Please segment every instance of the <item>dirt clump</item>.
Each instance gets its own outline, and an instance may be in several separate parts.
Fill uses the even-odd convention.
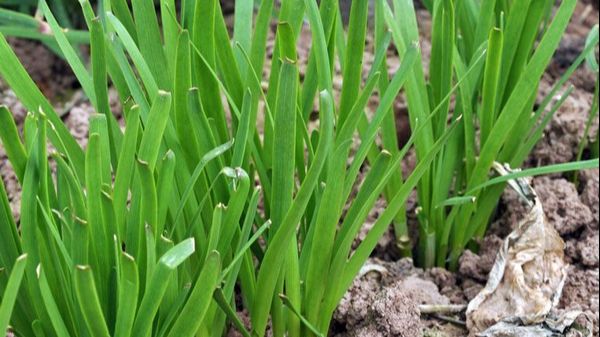
[[[599,268],[584,270],[571,265],[563,291],[562,297],[558,308],[574,310],[573,309],[581,310],[591,317],[593,317],[594,325],[594,336],[598,336],[598,329],[599,295],[598,291],[599,287]]]
[[[586,231],[584,238],[579,240],[577,244],[577,252],[582,264],[587,267],[599,267],[599,234],[597,230],[595,231]]]
[[[580,196],[581,201],[590,208],[593,214],[594,220],[591,225],[592,229],[598,230],[599,216],[599,168],[587,170],[581,172],[579,176],[581,183],[585,184]]]
[[[355,279],[352,285],[343,298],[334,315],[334,321],[332,335],[339,337],[396,336],[421,336],[426,330],[429,335],[441,329],[446,330],[442,323],[434,319],[423,319],[420,314],[419,305],[424,304],[433,304],[440,305],[456,303],[452,297],[446,296],[448,294],[458,299],[458,304],[464,303],[464,295],[455,295],[460,291],[455,274],[442,269],[436,268],[427,271],[414,267],[411,259],[406,258],[393,262],[383,261],[376,258],[371,258],[363,269],[363,274]]]
[[[370,324],[380,332],[382,336],[393,336],[404,337],[415,336],[420,333],[420,315],[417,303],[412,299],[412,294],[399,283],[394,286],[386,288],[380,293],[373,304],[370,308],[370,314],[373,318]]]
[[[593,94],[582,90],[575,90],[566,99],[544,131],[544,135],[540,140],[534,149],[530,160],[529,165],[538,166],[568,162],[573,160],[576,156],[579,145],[583,139],[585,127],[588,117]],[[592,124],[588,135],[590,139],[594,138],[598,131],[598,119],[596,118]],[[541,97],[546,96],[543,93]]]
[[[417,276],[411,276],[397,283],[400,288],[404,289],[417,304],[449,304],[450,302],[448,298],[440,294],[438,287],[434,282]]]
[[[430,280],[436,284],[439,290],[439,293],[448,299],[449,303],[456,304],[466,304],[466,300],[464,292],[459,285],[459,276],[455,273],[451,272],[446,269],[437,267],[425,271],[426,278]]]
[[[368,316],[368,309],[381,289],[382,275],[379,273],[372,272],[367,274],[362,277],[354,280],[353,284],[343,297],[334,314],[334,319],[345,324],[345,328],[349,330],[353,327],[361,325]]]
[[[421,330],[420,313],[418,307],[418,300],[425,300],[421,295],[428,292],[416,287],[423,282],[415,277],[406,283],[401,281],[388,286],[382,285],[383,279],[379,273],[371,272],[356,280],[339,305],[333,318],[339,322],[343,322],[345,331],[338,334],[339,337],[348,337],[371,336],[375,337],[394,336],[401,337],[418,336]],[[430,282],[427,287],[437,290],[436,285]]]
[[[534,180],[535,188],[543,203],[546,216],[558,232],[563,236],[573,234],[588,224],[594,221],[594,217],[589,207],[580,200],[577,190],[574,184],[563,178],[558,179],[554,179],[547,177],[541,177]]]
[[[494,235],[489,235],[484,238],[482,243],[480,246],[480,251],[478,255],[469,250],[466,250],[461,257],[459,261],[459,272],[462,276],[482,282],[487,282],[488,275],[494,264],[498,250],[502,244],[502,239]]]
[[[559,79],[566,70],[570,67],[585,48],[585,42],[586,36],[574,36],[574,37],[562,40],[554,56],[553,61],[549,66],[548,73],[556,79]],[[571,83],[576,87],[589,92],[593,92],[596,78],[594,72],[584,66],[577,69],[575,75],[571,79]]]

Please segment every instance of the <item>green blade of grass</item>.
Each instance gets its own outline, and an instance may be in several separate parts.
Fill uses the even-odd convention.
[[[416,45],[412,45],[403,57],[403,61],[400,68],[394,76],[382,98],[374,117],[369,125],[368,129],[361,136],[361,144],[355,155],[350,168],[348,170],[348,176],[345,189],[347,195],[355,181],[361,166],[365,159],[369,150],[375,139],[380,126],[384,119],[386,114],[390,112],[394,101],[397,94],[409,77],[411,69],[417,60],[418,49]]]
[[[473,203],[476,201],[476,197],[468,195],[464,195],[466,196],[460,196],[449,198],[446,200],[436,205],[435,208],[440,208],[448,206],[452,206],[459,205],[467,203]]]
[[[134,41],[137,41],[137,33],[136,28],[132,14],[129,8],[127,0],[111,0],[111,6],[115,16],[122,22],[124,26],[132,37]]]
[[[228,28],[220,6],[220,2],[217,2],[217,7],[215,13],[215,44],[220,47],[216,49],[216,63],[222,77],[224,85],[233,101],[236,105],[241,106],[244,93],[244,87],[242,83],[242,79],[237,60],[236,60],[228,32]],[[235,118],[233,123],[235,126]]]
[[[117,313],[114,334],[115,337],[123,337],[130,336],[133,327],[138,300],[139,280],[137,266],[133,258],[129,255],[125,253],[121,253],[120,258],[120,267],[121,271],[119,276],[118,301],[119,304]]]
[[[0,106],[0,139],[13,168],[18,179],[22,182],[27,160],[27,156],[24,145],[21,141],[17,127],[11,113],[6,106]]]
[[[149,226],[151,229],[155,238],[158,232],[158,202],[156,184],[153,173],[150,168],[148,163],[138,158],[137,165],[137,170],[142,194],[141,203],[141,215],[144,226]],[[151,251],[154,251],[154,247],[152,247]]]
[[[320,90],[325,90],[332,93],[332,81],[330,65],[330,58],[328,54],[326,30],[325,31],[323,22],[320,15],[316,2],[309,0],[304,0],[306,9],[306,13],[310,23],[312,35],[313,47],[315,55],[318,82]]]
[[[343,284],[348,286],[342,288],[346,289],[350,284],[353,278],[376,245],[378,239],[392,219],[394,213],[404,202],[421,177],[425,172],[427,168],[450,137],[457,129],[458,121],[455,121],[446,131],[441,138],[437,140],[433,149],[426,157],[422,159],[412,173],[406,180],[400,189],[389,203],[387,208],[380,216],[366,238],[361,243],[347,263],[346,269],[344,273],[344,277]]]
[[[17,299],[22,278],[24,274],[27,261],[27,254],[19,256],[16,261],[13,267],[2,297],[2,301],[0,303],[0,331],[7,331],[8,326],[12,313],[13,307]]]
[[[495,121],[496,117],[495,107],[497,106],[496,99],[500,76],[500,70],[502,50],[503,40],[503,32],[498,29],[493,29],[490,33],[487,56],[484,73],[482,99],[482,106],[480,110],[481,128],[481,144],[485,144],[485,143]]]
[[[333,289],[337,288],[343,274],[342,272],[344,268],[355,237],[371,209],[384,188],[388,180],[384,176],[389,170],[389,166],[391,159],[390,153],[383,151],[373,163],[373,165],[362,184],[357,196],[353,201],[336,236],[333,250],[334,254],[329,267],[329,275],[323,300],[321,311],[321,315],[325,315],[328,313],[327,308],[334,307],[337,300],[334,295]],[[323,327],[325,323],[323,319],[319,319],[319,327]]]
[[[40,21],[36,20],[35,18],[23,13],[9,9],[4,8],[0,8],[0,23],[4,25],[13,26],[20,26],[38,29],[40,25]]]
[[[135,22],[139,48],[144,59],[148,64],[150,70],[159,85],[159,89],[170,90],[169,72],[169,68],[165,67],[167,60],[163,51],[162,46],[160,30],[153,0],[133,0],[132,5],[133,15]]]
[[[151,172],[154,168],[159,155],[160,146],[167,124],[169,116],[169,110],[171,106],[171,95],[169,92],[159,91],[156,99],[150,111],[144,132],[141,139],[138,152],[138,159],[147,163]]]
[[[273,225],[269,233],[269,238],[275,235],[281,226],[282,222],[292,203],[295,184],[295,151],[297,139],[296,130],[296,110],[298,79],[298,68],[296,64],[296,57],[295,42],[290,24],[279,23],[280,36],[279,51],[282,63],[278,83],[278,94],[274,112],[272,155],[273,164],[272,173],[272,190],[271,200],[277,200],[276,203],[271,204],[270,215]],[[287,266],[284,276],[286,285],[291,285],[287,290],[295,303],[299,304],[300,300],[299,289],[292,284],[296,283],[295,277],[297,273],[297,251],[295,247],[295,239],[293,238],[286,250]],[[289,317],[286,328],[278,298],[272,296],[274,302],[272,315],[274,330],[279,331],[286,329],[294,336],[299,330],[299,323],[295,316]],[[283,287],[281,279],[279,288]]]
[[[286,296],[282,294],[278,295],[286,307],[288,307],[292,312],[295,315],[299,318],[303,325],[309,329],[311,333],[317,336],[322,337],[324,336],[297,310]]]
[[[599,28],[598,23],[592,27],[586,38],[585,45],[585,49],[598,43]],[[588,68],[597,73],[600,69],[599,70],[598,62],[595,58],[594,53],[588,52],[586,55],[586,64]]]
[[[257,230],[244,244],[237,252],[235,257],[232,260],[229,266],[223,270],[222,275],[224,278],[228,274],[234,269],[237,262],[242,259],[245,253],[251,246],[262,235],[264,231],[270,227],[270,221],[267,221],[259,228]],[[250,223],[248,220],[246,223]],[[244,226],[248,228],[250,226]],[[244,242],[243,240],[239,242]]]
[[[517,52],[517,48],[519,43],[525,22],[527,18],[528,10],[532,2],[532,0],[515,2],[508,12],[505,12],[506,16],[505,22],[502,22],[501,30],[503,30],[504,35],[511,38],[506,40],[503,45],[502,54],[502,71],[498,90],[499,100],[504,102],[506,95],[505,97],[506,84],[511,73],[511,66]]]
[[[476,186],[469,190],[466,194],[472,194],[477,191],[489,186],[515,179],[555,173],[559,173],[571,171],[576,171],[588,169],[597,168],[599,164],[598,159],[587,160],[557,164],[533,168],[518,171],[505,175],[496,177],[489,180],[482,184]]]
[[[239,44],[244,50],[249,50],[251,46],[252,30],[253,3],[249,1],[235,1],[235,11],[233,31],[233,44]],[[240,49],[236,49],[234,52],[241,74],[246,74],[247,65],[245,63]]]
[[[369,5],[369,1],[354,1],[351,6],[350,19],[348,31],[348,39],[347,48],[351,51],[346,57],[344,61],[345,62],[343,78],[344,80],[341,93],[339,112],[339,125],[343,125],[345,120],[351,109],[359,90],[361,77],[362,67],[356,65],[362,64],[362,60],[364,52],[368,13]]]
[[[250,179],[247,173],[240,168],[234,169],[224,168],[225,176],[233,179],[235,184],[230,193],[229,201],[223,222],[223,229],[219,241],[218,250],[223,253],[229,252],[232,248],[231,243],[239,230],[241,217],[243,213],[245,204],[247,202],[250,189]]]
[[[344,180],[339,178],[345,175],[346,165],[350,142],[341,145],[332,153],[328,165],[327,179],[321,201],[316,216],[316,222],[311,225],[311,230],[315,231],[310,247],[311,252],[308,257],[308,262],[305,281],[306,289],[305,293],[306,317],[310,322],[315,322],[319,316],[319,304],[326,290],[323,278],[327,276],[330,261],[333,254],[333,248],[338,221],[342,213]]]
[[[15,220],[13,219],[12,212],[3,181],[0,185],[0,220],[4,225],[0,227],[0,262],[3,265],[10,265],[11,262],[16,260],[22,250],[19,234]]]
[[[501,82],[500,88],[507,91],[504,96],[506,98],[510,94],[509,90],[513,88],[518,81],[523,69],[528,63],[537,38],[539,33],[539,28],[547,11],[543,9],[550,4],[544,1],[532,1],[527,12],[520,14],[526,17],[523,27],[520,31],[520,39],[516,39],[517,35],[510,35],[513,41],[518,41],[515,51],[510,60],[510,73],[506,72],[509,68],[505,65],[501,76],[509,75],[503,79],[507,82]],[[506,33],[510,32],[509,22],[507,22]],[[502,85],[506,85],[503,89]],[[502,60],[507,61],[507,59]]]
[[[513,162],[522,162],[527,156],[535,146],[542,137],[545,129],[547,125],[552,119],[555,114],[562,105],[570,95],[574,89],[574,86],[569,86],[560,96],[556,103],[553,104],[550,109],[542,119],[531,135],[526,140],[517,151],[515,155]]]
[[[90,117],[89,122],[89,134],[98,134],[99,138],[99,143],[100,165],[98,169],[100,173],[101,180],[101,184],[106,185],[110,184],[112,182],[111,171],[111,162],[110,134],[109,134],[107,117],[105,115],[97,114]]]
[[[116,220],[119,236],[124,238],[125,232],[125,225],[127,202],[128,193],[134,172],[135,155],[137,146],[140,122],[139,115],[139,106],[134,106],[130,111],[127,119],[126,128],[123,141],[123,145],[119,154],[119,164],[116,170],[113,197]]]
[[[184,307],[169,333],[168,337],[191,337],[195,335],[202,322],[212,300],[213,293],[217,286],[221,267],[220,255],[216,251],[212,251],[208,255],[205,263]]]
[[[142,297],[132,330],[132,335],[139,336],[149,336],[153,328],[152,323],[160,305],[168,284],[165,280],[172,274],[179,265],[185,261],[188,257],[194,253],[195,249],[194,239],[186,239],[172,248],[160,258],[156,266],[151,279],[146,288],[147,290]]]
[[[194,67],[198,74],[193,84],[198,86],[204,109],[208,116],[213,119],[216,125],[216,130],[215,135],[218,142],[222,143],[228,139],[229,131],[224,117],[223,108],[220,96],[219,86],[216,80],[211,76],[209,68],[216,69],[216,50],[215,46],[216,18],[216,10],[218,6],[216,0],[197,1],[194,16],[194,29],[191,36],[194,44],[198,49],[199,56],[194,58]],[[205,60],[198,60],[201,55]]]
[[[339,270],[337,264],[343,265],[350,250],[355,236],[362,224],[361,219],[366,217],[372,205],[376,200],[380,193],[383,187],[380,181],[387,170],[392,156],[386,152],[381,152],[377,159],[372,165],[370,170],[362,184],[360,189],[353,201],[336,236],[334,250],[336,253],[332,261],[332,276],[337,275]],[[336,282],[331,282],[332,287]]]
[[[121,40],[136,67],[139,72],[139,75],[150,97],[152,102],[159,91],[159,87],[146,60],[133,39],[121,22],[111,13],[107,13],[107,18],[112,27],[116,32]],[[140,100],[136,100],[138,104],[142,104]],[[162,68],[160,64],[158,68]],[[144,1],[146,0],[139,0]]]
[[[432,90],[432,106],[437,106],[447,94],[450,90],[452,85],[453,65],[453,51],[455,43],[455,12],[453,1],[437,1],[434,6],[432,29],[432,46],[430,64],[430,82]],[[449,107],[449,101],[442,104],[441,110],[434,119],[434,131],[436,136],[440,136],[446,126]]]
[[[174,121],[176,131],[179,139],[188,139],[181,144],[186,155],[185,159],[192,168],[200,151],[196,134],[197,131],[191,121],[190,110],[188,107],[188,93],[192,85],[191,72],[191,61],[189,33],[184,30],[179,35],[175,66],[175,79],[173,95]]]
[[[241,333],[243,337],[251,337],[251,334],[247,330],[244,324],[238,316],[236,312],[227,301],[223,292],[220,288],[217,288],[213,295],[215,301],[219,306],[226,314],[229,319],[234,325],[239,333]]]
[[[479,15],[476,28],[473,45],[479,45],[485,42],[488,38],[490,29],[494,26],[495,16],[495,9],[497,0],[482,0],[480,6]]]
[[[64,243],[61,239],[61,237],[53,218],[51,216],[44,208],[42,203],[39,198],[37,199],[40,210],[52,237],[63,259],[63,263],[68,266],[74,265]]]
[[[78,300],[87,326],[89,330],[94,336],[103,337],[109,337],[110,335],[101,307],[91,268],[88,266],[83,266],[79,265],[75,267],[75,287]]]
[[[111,163],[116,167],[117,161],[117,150],[121,148],[122,138],[122,134],[115,117],[110,110],[107,83],[107,66],[105,52],[105,38],[103,29],[99,19],[92,20],[91,33],[90,49],[92,64],[92,79],[96,100],[98,112],[106,116],[109,132],[109,138],[111,149],[110,153],[114,155],[109,158]]]
[[[102,159],[100,151],[100,136],[96,133],[90,134],[86,156],[86,196],[88,208],[87,216],[87,220],[90,227],[90,232],[94,240],[91,241],[91,260],[95,268],[94,276],[100,288],[98,289],[100,298],[104,299],[106,295],[106,284],[101,281],[107,279],[109,271],[108,261],[104,257],[107,252],[112,251],[111,246],[108,241],[109,236],[107,232],[107,226],[104,220],[101,207],[101,191],[102,181],[101,175]]]
[[[251,91],[247,90],[244,95],[243,103],[241,113],[241,117],[236,134],[232,160],[232,167],[238,167],[242,166],[248,144],[254,136],[254,125],[256,125],[256,110],[252,110],[250,105],[252,100]]]
[[[55,300],[47,280],[44,270],[41,266],[38,266],[38,275],[40,288],[42,296],[42,299],[44,302],[51,319],[51,323],[55,331],[61,336],[69,337],[70,335],[69,331],[62,317],[61,313]]]
[[[292,202],[294,183],[294,151],[296,135],[296,119],[295,110],[297,86],[297,67],[293,64],[285,61],[281,71],[279,92],[280,94],[275,111],[274,126],[275,131],[273,147],[273,164],[272,183],[273,187],[271,200],[278,200],[278,202],[272,205],[270,216],[273,222],[273,234],[277,231],[284,217]]]
[[[178,42],[179,30],[179,26],[176,15],[171,15],[176,9],[175,0],[160,0],[160,7],[161,23],[164,43],[162,47],[168,66],[168,74],[174,74],[176,58],[176,49]],[[166,76],[165,80],[171,82],[171,76]]]
[[[170,149],[163,158],[157,181],[157,196],[160,196],[160,199],[165,201],[172,197],[175,190],[175,186],[173,186],[173,182],[175,175],[175,169],[177,164],[175,155]],[[165,224],[168,223],[167,214],[170,206],[168,202],[158,202],[157,217],[157,235],[159,236],[163,234]]]

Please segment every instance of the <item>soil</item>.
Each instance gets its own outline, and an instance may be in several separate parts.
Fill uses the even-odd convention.
[[[387,232],[336,310],[330,335],[338,337],[396,336],[429,336],[444,337],[465,336],[464,317],[459,314],[451,317],[420,315],[419,304],[466,304],[483,288],[502,240],[517,224],[526,211],[514,191],[507,189],[503,195],[494,220],[479,252],[466,251],[462,256],[456,273],[437,268],[425,271],[414,267],[410,259],[399,259],[392,229]],[[565,256],[571,265],[558,309],[579,309],[585,312],[594,325],[594,336],[598,336],[599,290],[599,202],[598,198],[599,172],[597,168],[579,173],[579,185],[574,184],[568,175],[554,175],[535,178],[531,181],[541,199],[549,221],[553,224],[566,243]],[[38,85],[64,115],[65,122],[82,145],[86,143],[88,118],[94,112],[76,86],[76,80],[64,62],[38,43],[11,38],[10,42]],[[569,82],[576,88],[556,114],[544,132],[544,136],[526,162],[526,167],[567,162],[575,159],[589,111],[593,94],[594,75],[584,67],[580,67]],[[551,66],[540,85],[540,101],[583,48],[586,35],[592,25],[598,23],[598,1],[579,1],[577,11]],[[3,150],[0,145],[0,173],[5,184],[15,218],[19,217],[19,185]],[[18,101],[11,90],[0,81],[0,103],[8,106],[19,124],[25,119],[26,110]],[[406,106],[400,99],[395,107],[401,145],[408,137]],[[430,17],[424,9],[418,9],[419,22],[425,32],[421,46],[424,54],[423,61],[427,65],[430,46],[426,35],[429,31]],[[361,235],[366,234],[386,204],[381,200],[365,224]],[[414,231],[417,225],[414,213],[417,203],[414,193],[407,204],[409,222]],[[306,50],[310,47],[310,35],[302,33],[299,55],[303,59],[307,58]],[[414,167],[415,157],[410,152],[402,166],[406,174]],[[597,117],[590,131],[590,137],[594,137],[598,131]],[[228,336],[237,336],[232,330]],[[395,71],[393,64],[389,71]],[[246,319],[248,314],[240,313]],[[340,81],[334,83],[339,88]]]
[[[417,304],[466,304],[483,288],[503,239],[517,224],[526,211],[526,207],[520,202],[515,192],[507,189],[502,198],[499,215],[481,245],[481,249],[477,254],[467,249],[461,258],[457,274],[437,268],[426,271],[413,267],[410,259],[391,261],[373,257],[364,268],[371,270],[356,279],[335,313],[337,336],[356,336],[355,332],[375,324],[379,331],[388,329],[385,324],[420,324],[423,335],[436,336],[463,336],[468,333],[462,326],[429,316],[424,316],[417,320],[409,320],[411,316],[405,316],[395,322],[376,320],[373,312],[376,300],[392,291],[402,292],[402,296],[413,301],[403,301],[401,305],[391,306],[387,309],[391,317],[398,317]],[[585,172],[582,176],[583,192],[578,192],[573,183],[561,177],[555,178],[542,177],[534,178],[532,182],[542,201],[548,218],[566,242],[566,259],[571,265],[558,309],[576,309],[584,311],[594,324],[594,336],[598,335],[598,314],[599,310],[598,281],[599,274],[598,265],[598,169]],[[405,336],[399,332],[382,336]],[[462,321],[463,317],[458,316],[453,318]],[[387,240],[383,240],[384,244],[390,245]],[[383,253],[382,258],[388,257]]]

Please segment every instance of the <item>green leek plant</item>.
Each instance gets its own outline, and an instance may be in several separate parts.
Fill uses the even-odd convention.
[[[501,145],[480,152],[463,144],[474,140],[474,121],[479,112],[477,99],[482,91],[479,81],[493,64],[486,42],[493,19],[485,18],[479,43],[457,37],[452,3],[435,2],[433,76],[428,85],[424,78],[412,0],[395,0],[393,11],[384,0],[376,2],[372,68],[362,73],[369,5],[367,0],[353,1],[347,30],[342,26],[337,0],[283,0],[277,9],[274,0],[262,0],[254,13],[253,1],[237,1],[232,36],[228,30],[218,0],[159,1],[137,0],[102,1],[97,13],[87,0],[79,1],[89,33],[90,64],[83,63],[71,34],[61,26],[50,6],[42,0],[38,8],[51,32],[44,35],[67,61],[94,109],[86,149],[81,148],[22,67],[5,40],[0,34],[0,74],[29,110],[21,135],[8,109],[0,107],[0,138],[22,189],[21,219],[13,220],[4,190],[0,215],[0,281],[0,293],[7,293],[0,320],[9,316],[12,330],[19,336],[222,336],[230,324],[246,336],[265,336],[268,324],[274,336],[326,336],[336,306],[390,224],[394,226],[404,253],[411,252],[404,203],[418,185],[421,208],[423,252],[435,252],[438,240],[426,219],[444,219],[445,204],[472,217],[463,196],[448,198],[451,191],[463,192],[462,185],[495,189],[501,181],[487,178],[487,171],[508,137],[500,131],[510,129],[515,114],[525,111],[527,102],[507,97],[507,103],[485,103],[499,110],[488,137]],[[507,87],[531,100],[533,89],[572,11],[573,0],[565,0],[528,63],[529,50],[523,51],[524,80],[507,79]],[[398,147],[392,106],[402,89],[409,102],[412,135],[405,147]],[[353,242],[376,201],[383,196],[388,204],[364,239],[353,250]],[[312,43],[303,78],[296,46],[304,24],[311,30]],[[420,160],[411,175],[401,176],[400,162],[413,145]],[[108,82],[116,89],[123,111],[124,129],[109,107]],[[391,42],[399,52],[400,68],[388,75],[386,53]],[[267,39],[274,15],[277,23],[271,63],[266,62]],[[334,100],[333,79],[337,65],[342,71],[340,101]],[[23,281],[10,316],[17,281],[7,282],[8,272],[17,278],[23,267]],[[376,92],[380,100],[372,116],[366,113],[367,103]],[[244,326],[236,313],[242,307],[249,311],[250,327]],[[465,247],[456,230],[451,231],[461,244],[444,248],[453,252]],[[470,149],[469,160],[461,166],[462,149]],[[318,121],[310,122],[315,102],[318,106]],[[458,95],[452,117],[448,117],[454,94]],[[56,149],[48,155],[47,141]],[[26,253],[27,265],[19,259]]]
[[[222,284],[233,283],[247,249],[258,198],[257,194],[249,195],[249,178],[243,170],[223,167],[214,181],[223,180],[228,189],[224,203],[213,205],[208,223],[196,216],[209,201],[195,199],[193,190],[207,165],[231,148],[231,141],[206,152],[199,161],[193,174],[181,177],[174,151],[161,149],[171,105],[171,94],[159,91],[144,123],[141,117],[141,109],[134,104],[127,114],[128,123],[117,153],[111,149],[111,136],[106,115],[98,114],[91,118],[87,149],[82,151],[61,124],[54,124],[55,112],[43,98],[4,44],[3,51],[16,71],[7,80],[17,80],[30,95],[20,96],[27,102],[41,106],[37,112],[29,114],[25,123],[23,140],[19,135],[10,113],[5,107],[0,107],[2,123],[2,141],[22,188],[22,203],[19,229],[12,218],[5,191],[1,190],[2,266],[9,266],[14,257],[26,252],[28,259],[21,290],[16,298],[10,327],[18,336],[75,336],[82,335],[105,336],[192,336],[198,331],[211,331],[221,312],[212,298],[213,291]],[[15,295],[15,282],[8,279],[0,312],[3,319]],[[56,165],[56,174],[52,174],[48,164],[47,139],[52,139],[58,150],[50,155]],[[176,207],[181,204],[189,204],[189,220],[175,221]],[[179,193],[173,181],[186,179],[191,192]],[[219,244],[225,232],[222,228],[230,228],[231,238],[227,245]],[[19,275],[21,263],[5,270]],[[116,158],[116,169],[112,169],[111,155]],[[77,153],[83,156],[78,163]]]
[[[0,213],[1,267],[18,276],[14,261],[24,253],[29,257],[10,323],[12,331],[21,336],[221,336],[231,323],[246,336],[264,336],[269,322],[275,336],[326,335],[337,304],[391,222],[398,221],[406,199],[446,143],[458,131],[459,117],[439,136],[411,175],[402,180],[399,163],[432,120],[424,117],[406,146],[381,149],[375,144],[379,134],[387,144],[395,144],[395,130],[389,128],[393,103],[419,60],[416,40],[407,43],[401,55],[401,66],[391,78],[384,69],[390,37],[380,28],[375,47],[376,59],[363,85],[360,64],[363,58],[368,14],[368,1],[354,1],[348,31],[342,29],[337,1],[292,0],[283,1],[277,15],[276,39],[266,93],[261,85],[274,0],[262,0],[253,21],[253,2],[238,0],[232,38],[228,31],[217,0],[182,2],[178,13],[174,0],[161,0],[158,14],[153,0],[133,0],[130,7],[124,0],[103,1],[102,12],[96,13],[87,0],[81,0],[81,9],[89,31],[90,65],[84,64],[68,31],[62,28],[49,5],[42,0],[39,8],[55,45],[72,69],[96,113],[91,117],[87,147],[82,149],[23,68],[5,40],[0,34],[0,74],[29,110],[21,135],[7,107],[0,108],[0,137],[22,188],[21,219],[13,220],[4,190]],[[305,76],[301,81],[296,43],[306,16],[313,40]],[[355,251],[351,246],[367,216],[382,193],[389,205]],[[107,86],[110,81],[118,93],[123,110],[124,129],[110,109]],[[236,316],[235,286],[251,319],[250,332]],[[340,102],[333,101],[333,78],[336,61],[344,70]],[[372,118],[364,112],[368,102],[376,90],[381,100]],[[309,122],[315,100],[319,106],[319,123]],[[0,289],[12,296],[17,291],[1,282]],[[47,141],[56,149],[48,154]],[[353,150],[355,136],[361,140]],[[8,312],[11,302],[1,308]]]
[[[466,247],[483,236],[504,188],[504,183],[488,184],[493,161],[507,163],[513,167],[520,167],[543,133],[544,128],[572,89],[567,89],[556,103],[552,104],[552,99],[572,73],[593,50],[598,41],[598,33],[592,34],[582,54],[555,85],[547,97],[535,108],[539,82],[565,30],[576,5],[575,0],[563,0],[553,12],[554,1],[535,0],[513,1],[429,1],[432,16],[431,41],[432,45],[428,78],[426,78],[420,62],[416,63],[406,84],[406,93],[411,125],[431,115],[434,107],[441,107],[441,111],[434,117],[426,132],[421,133],[415,141],[418,160],[427,155],[435,141],[443,136],[448,127],[447,120],[455,120],[459,115],[464,117],[457,127],[461,130],[453,135],[418,185],[420,236],[416,253],[418,263],[425,267],[438,266],[456,268],[458,259]],[[394,0],[391,9],[385,1],[381,2],[382,11],[398,51],[402,53],[409,41],[416,39],[419,34],[412,1]],[[532,175],[564,170],[565,166],[558,165],[527,172]],[[598,166],[598,161],[578,162],[569,169],[574,170]],[[447,95],[454,95],[454,105],[442,101]],[[405,242],[405,232],[397,232],[398,242]]]
[[[4,283],[3,284],[4,292],[2,295],[0,305],[0,331],[7,331],[8,326],[12,313],[13,307],[16,301],[26,265],[27,255],[23,255],[18,257],[10,275],[8,278],[3,278]],[[7,273],[3,268],[0,272]]]
[[[96,112],[90,119],[87,148],[81,149],[52,107],[29,77],[4,38],[0,35],[0,53],[3,59],[0,73],[30,111],[24,123],[22,138],[8,108],[0,107],[2,142],[22,189],[21,218],[13,220],[4,188],[0,208],[2,287],[4,294],[0,318],[4,328],[9,318],[12,331],[19,336],[191,336],[225,329],[225,315],[220,306],[232,304],[234,286],[241,271],[248,273],[249,247],[269,225],[255,218],[260,190],[251,190],[250,176],[238,165],[229,168],[230,158],[243,158],[244,147],[233,147],[233,138],[217,141],[197,91],[182,76],[157,77],[148,71],[147,60],[120,21],[110,13],[104,22],[96,18],[89,3],[81,2],[90,33],[91,63],[88,69],[83,63],[46,3],[41,1],[40,8],[53,32],[53,39],[72,68]],[[109,77],[120,94],[126,127],[122,130],[109,107],[107,86]],[[17,257],[25,252],[29,255],[22,286],[10,316],[10,308],[16,294],[16,276],[6,281],[6,274],[19,275],[22,262],[12,266]],[[139,22],[145,22],[145,15],[157,15],[148,3],[137,2],[134,8]],[[182,47],[178,57],[178,66],[190,75],[190,50]],[[227,300],[220,305],[212,299],[217,287]],[[124,35],[114,46],[111,35],[115,29]],[[48,154],[47,141],[57,149]],[[48,156],[56,166],[55,172],[49,167]],[[181,31],[181,41],[185,41],[186,33]]]

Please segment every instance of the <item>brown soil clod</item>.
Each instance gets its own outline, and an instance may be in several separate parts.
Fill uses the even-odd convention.
[[[573,234],[594,220],[593,215],[589,207],[580,200],[577,190],[574,184],[562,178],[558,179],[552,179],[548,177],[542,177],[535,180],[536,189],[544,205],[546,215],[549,221],[561,235],[566,235]]]

